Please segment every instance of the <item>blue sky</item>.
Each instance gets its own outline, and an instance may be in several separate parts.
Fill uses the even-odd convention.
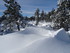
[[[23,16],[30,16],[34,15],[35,10],[38,8],[41,10],[39,11],[45,10],[43,11],[48,12],[52,10],[52,8],[57,8],[57,1],[59,0],[15,0],[21,5],[21,9],[23,13],[22,12]],[[6,8],[5,8],[3,0],[0,0],[0,16],[1,16]]]

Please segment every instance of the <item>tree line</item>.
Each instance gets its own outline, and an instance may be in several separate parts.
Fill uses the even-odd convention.
[[[21,11],[21,6],[14,0],[2,0],[6,3],[4,4],[7,9],[3,12],[3,14],[0,18],[0,32],[2,32],[6,33],[4,32],[8,33],[6,32],[10,33],[15,31],[16,30],[20,31],[21,26],[23,28],[25,28],[26,25],[26,21],[36,21],[36,25],[35,23],[36,27],[38,25],[40,21],[51,22],[55,23],[54,24],[53,29],[57,29],[64,28],[67,32],[69,30],[70,26],[70,1],[67,0],[63,2],[60,4],[58,4],[58,8],[56,9],[52,9],[50,12],[46,13],[43,9],[40,13],[40,9],[39,8],[35,9],[37,10],[35,11],[33,16],[29,17],[25,16],[27,17],[22,16]]]

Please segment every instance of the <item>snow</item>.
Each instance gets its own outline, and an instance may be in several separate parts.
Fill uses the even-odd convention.
[[[62,28],[56,32],[56,36],[55,37],[60,40],[67,42],[70,42],[70,39],[69,34],[67,34],[65,30]]]
[[[69,37],[67,36],[69,36],[65,31],[64,29],[60,29],[56,31],[55,31],[50,27],[51,23],[44,23],[40,22],[38,26],[33,25],[35,24],[32,25],[32,24],[28,27],[27,27],[23,30],[19,32],[12,33],[7,35],[0,36],[0,53],[70,53],[70,43],[66,41],[70,40],[69,39]]]

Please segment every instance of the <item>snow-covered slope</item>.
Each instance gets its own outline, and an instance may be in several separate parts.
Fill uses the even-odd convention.
[[[22,48],[24,48],[28,46],[34,42],[42,38],[45,38],[46,35],[48,39],[49,36],[48,37],[47,33],[48,32],[48,34],[51,36],[49,31],[48,31],[45,30],[45,29],[33,27],[29,27],[27,28],[23,31],[10,34],[6,35],[0,36],[0,53],[7,53],[12,51],[10,50],[13,50],[18,49],[18,50]],[[44,37],[43,35],[44,33]],[[39,30],[40,30],[40,31],[39,32]],[[45,35],[45,33],[46,33],[46,34]]]
[[[0,53],[70,53],[70,43],[65,42],[57,39],[56,36],[58,36],[59,38],[60,32],[63,30],[53,31],[52,29],[48,29],[51,28],[47,26],[45,27],[46,26],[39,27],[41,26],[35,27],[36,26],[32,27],[28,27],[23,31],[18,32],[6,35],[2,36],[0,36]],[[63,33],[65,33],[67,35],[64,31]]]

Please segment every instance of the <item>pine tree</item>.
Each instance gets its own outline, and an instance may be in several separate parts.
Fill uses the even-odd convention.
[[[44,14],[45,16],[43,9],[40,16],[41,20],[44,20],[45,19],[44,16],[45,18]]]
[[[35,13],[35,15],[36,25],[38,25],[40,18],[39,19],[40,12],[39,14],[40,11],[38,7]]]
[[[4,0],[5,4],[5,7],[8,9],[4,11],[4,17],[6,17],[7,23],[7,27],[12,31],[14,29],[11,29],[15,26],[13,25],[14,23],[16,27],[17,24],[17,28],[19,32],[20,30],[20,23],[23,19],[23,17],[20,12],[21,6],[14,0]]]
[[[64,1],[59,5],[57,6],[59,6],[56,12],[55,17],[56,17],[55,22],[55,28],[64,28],[67,32],[68,30],[70,26],[69,27],[70,23],[70,16],[69,18],[70,14],[69,15],[70,11],[70,1],[66,1],[68,0]]]

